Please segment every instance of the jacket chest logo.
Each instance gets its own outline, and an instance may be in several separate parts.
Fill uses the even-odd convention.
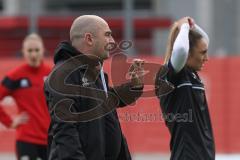
[[[85,87],[89,86],[90,84],[90,83],[86,77],[83,77],[82,80],[82,86]]]

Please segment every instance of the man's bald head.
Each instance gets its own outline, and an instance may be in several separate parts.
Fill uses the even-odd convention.
[[[70,32],[70,40],[73,41],[75,37],[76,38],[79,38],[84,37],[85,32],[86,33],[90,33],[94,35],[96,35],[99,27],[103,24],[107,24],[107,22],[105,20],[98,16],[94,15],[82,15],[84,16],[79,16],[79,17],[75,19],[71,27]]]
[[[107,59],[109,56],[109,51],[104,48],[110,43],[115,43],[115,42],[112,36],[112,33],[106,21],[100,17],[95,15],[84,15],[75,19],[71,27],[70,32],[70,39],[73,47],[83,54],[89,54],[94,55],[98,57],[102,60]]]

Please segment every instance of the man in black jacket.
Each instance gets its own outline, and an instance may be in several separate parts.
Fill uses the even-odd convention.
[[[71,43],[65,42],[60,43],[56,51],[54,58],[55,67],[45,82],[45,94],[51,117],[51,124],[49,130],[49,144],[48,148],[49,153],[48,160],[131,160],[131,158],[126,141],[122,133],[118,117],[115,108],[124,106],[133,103],[142,94],[143,84],[139,74],[143,69],[143,61],[137,59],[134,63],[130,82],[117,87],[112,88],[108,86],[108,79],[102,68],[103,61],[109,57],[109,53],[106,49],[107,44],[115,43],[108,25],[106,21],[97,16],[91,15],[86,15],[76,18],[72,25],[70,32],[70,37]]]

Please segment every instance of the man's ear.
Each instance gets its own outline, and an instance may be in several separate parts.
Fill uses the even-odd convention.
[[[91,46],[93,45],[93,37],[91,33],[85,33],[84,39],[87,44]]]

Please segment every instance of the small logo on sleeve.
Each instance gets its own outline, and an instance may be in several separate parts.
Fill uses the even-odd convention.
[[[22,88],[26,88],[30,86],[30,83],[28,79],[22,79],[20,82],[20,87]]]

